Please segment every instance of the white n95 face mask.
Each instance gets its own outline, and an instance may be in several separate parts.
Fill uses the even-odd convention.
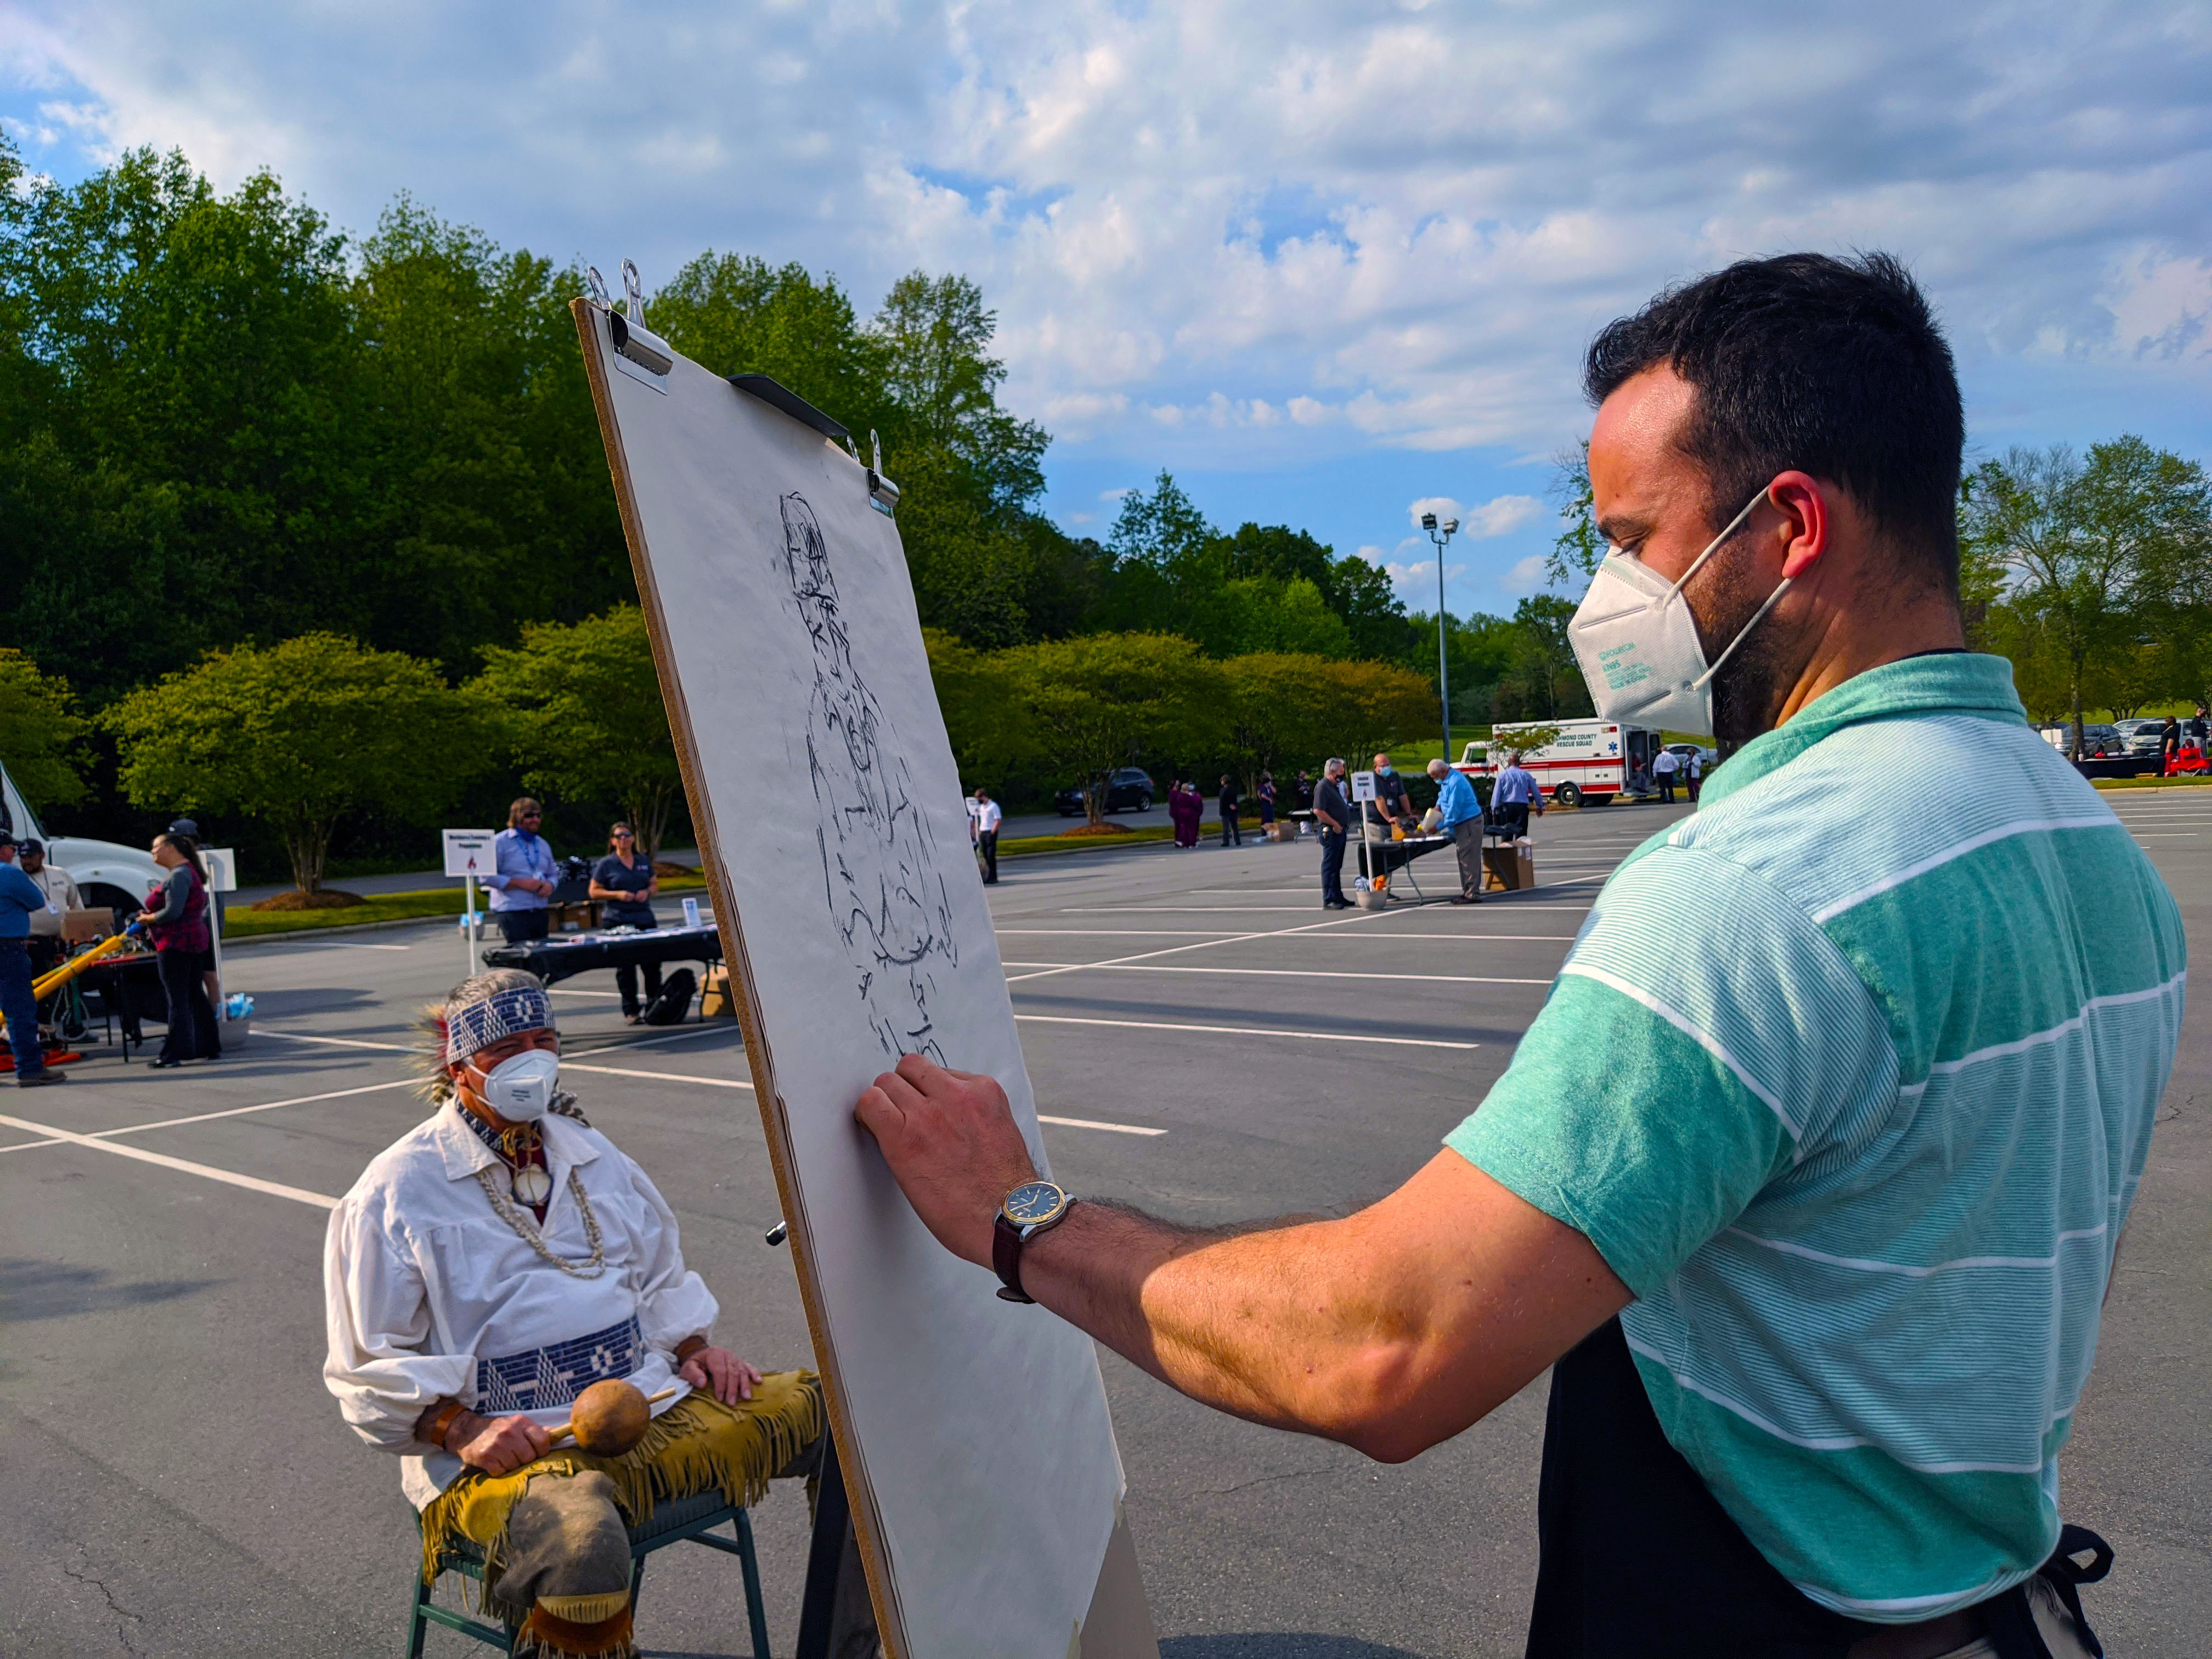
[[[1711,736],[1713,731],[1711,683],[1715,675],[1790,585],[1786,577],[1711,665],[1707,666],[1693,617],[1682,592],[1686,584],[1767,495],[1764,488],[1698,556],[1677,582],[1670,585],[1636,558],[1615,550],[1607,550],[1567,632],[1600,719]]]
[[[539,1120],[548,1112],[555,1093],[559,1067],[558,1056],[545,1049],[529,1049],[507,1059],[488,1073],[481,1073],[480,1092],[486,1103],[502,1118],[516,1122]]]

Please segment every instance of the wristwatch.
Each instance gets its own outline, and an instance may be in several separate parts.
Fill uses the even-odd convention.
[[[1002,1284],[996,1294],[1003,1300],[1026,1304],[1035,1301],[1022,1288],[1020,1266],[1023,1246],[1031,1238],[1060,1223],[1076,1200],[1051,1181],[1031,1180],[1017,1186],[1008,1193],[994,1220],[993,1265]]]

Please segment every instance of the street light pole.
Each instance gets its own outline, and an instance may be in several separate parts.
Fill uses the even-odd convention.
[[[1420,523],[1437,550],[1438,586],[1437,631],[1439,665],[1439,689],[1443,743],[1443,757],[1447,766],[1453,764],[1450,754],[1451,737],[1444,598],[1444,550],[1450,538],[1460,527],[1456,518],[1444,520],[1441,525],[1434,514],[1423,514]]]

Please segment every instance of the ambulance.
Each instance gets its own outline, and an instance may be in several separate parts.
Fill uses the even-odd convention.
[[[1472,778],[1495,777],[1506,754],[1519,750],[1523,767],[1534,775],[1545,795],[1562,806],[1607,805],[1620,793],[1650,793],[1651,762],[1663,746],[1660,731],[1591,718],[1494,726],[1491,739],[1468,742],[1455,769]],[[1557,734],[1540,747],[1525,748],[1514,738],[1517,730],[1540,733],[1548,729]]]

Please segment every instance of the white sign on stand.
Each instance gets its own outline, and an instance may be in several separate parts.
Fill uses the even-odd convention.
[[[1372,802],[1377,799],[1376,774],[1370,770],[1353,772],[1351,775],[1352,786],[1352,799],[1358,803]]]
[[[477,878],[495,870],[495,830],[442,830],[445,875],[465,879],[465,909],[461,921],[468,974],[474,975],[481,969],[477,940],[478,916],[477,896]]]
[[[461,830],[447,829],[441,831],[444,854],[444,874],[450,878],[473,878],[491,872],[496,866],[493,844],[497,832],[489,830]]]
[[[208,889],[214,893],[234,892],[237,889],[235,851],[231,848],[203,848],[200,854],[205,868]],[[216,1010],[218,1021],[228,1021],[228,998],[223,988],[221,927],[217,925],[210,928],[216,985]]]

